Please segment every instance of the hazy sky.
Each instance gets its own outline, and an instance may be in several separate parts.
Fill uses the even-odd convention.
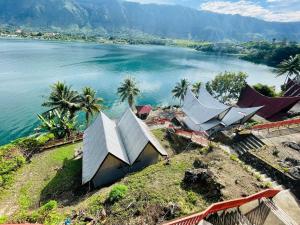
[[[129,1],[144,3],[171,4],[178,4],[197,9],[204,10],[221,13],[230,14],[238,14],[246,16],[250,16],[262,19],[269,21],[280,21],[284,22],[295,21],[300,21],[300,0],[209,0],[211,1],[205,0],[126,0]]]

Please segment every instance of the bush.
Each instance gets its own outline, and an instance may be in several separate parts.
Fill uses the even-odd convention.
[[[126,185],[120,184],[119,185],[115,185],[112,189],[109,194],[109,200],[112,204],[113,203],[120,200],[120,199],[124,198],[128,190],[128,187]]]
[[[265,96],[272,97],[273,97],[277,96],[276,89],[275,91],[275,86],[270,86],[259,83],[253,86],[254,89],[260,93]]]
[[[38,137],[37,136],[37,140],[40,145],[44,145],[49,141],[54,139],[55,138],[54,134],[50,133],[45,133],[47,134],[43,134]]]
[[[238,159],[237,155],[233,154],[231,154],[230,157],[230,159],[234,161],[238,161]]]
[[[198,198],[196,194],[194,192],[190,191],[187,193],[188,202],[192,203],[194,206],[196,203]]]
[[[8,218],[7,216],[0,216],[0,224],[5,224],[7,222]]]

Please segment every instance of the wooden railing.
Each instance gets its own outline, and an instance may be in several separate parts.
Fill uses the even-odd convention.
[[[203,212],[197,213],[184,217],[167,222],[162,225],[195,225],[197,224],[206,217],[210,214],[216,213],[216,212],[238,207],[250,202],[256,200],[263,198],[271,198],[278,194],[280,190],[271,189],[267,189],[267,190],[262,191],[253,195],[243,198],[236,199],[217,203],[213,204]]]
[[[250,129],[255,130],[260,130],[276,128],[289,126],[292,125],[299,125],[300,123],[300,118],[296,119],[293,119],[281,121],[277,122],[269,123],[255,125]]]

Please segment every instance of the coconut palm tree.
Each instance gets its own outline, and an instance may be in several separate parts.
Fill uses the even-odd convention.
[[[46,101],[42,104],[42,106],[52,108],[48,111],[58,110],[63,113],[69,112],[70,113],[70,117],[72,118],[76,115],[74,114],[81,109],[80,98],[80,94],[76,91],[72,90],[72,87],[67,85],[66,84],[61,82],[57,82],[51,86],[51,92],[49,96]]]
[[[300,81],[300,56],[299,54],[295,56],[291,56],[286,60],[282,61],[278,66],[276,70],[277,74],[277,76],[280,76],[286,74],[286,78],[285,83],[287,82],[288,77],[290,77],[294,75],[295,80]]]
[[[119,95],[121,102],[124,102],[126,100],[127,100],[130,107],[133,108],[135,102],[135,98],[140,94],[140,91],[134,78],[130,77],[126,78],[125,79],[121,84],[121,85],[117,90],[117,94]]]
[[[197,82],[193,84],[192,87],[192,91],[198,99],[199,95],[199,93],[202,83],[201,82]]]
[[[183,101],[187,91],[190,84],[188,80],[185,78],[183,79],[181,79],[180,82],[177,82],[176,85],[172,91],[174,99],[175,98],[179,98],[180,102],[180,106],[182,102]]]
[[[100,112],[101,108],[102,108],[103,100],[102,98],[97,98],[96,95],[96,91],[89,87],[84,87],[82,91],[81,100],[81,105],[82,109],[85,113],[86,121],[87,128],[90,122],[90,118],[96,113]]]

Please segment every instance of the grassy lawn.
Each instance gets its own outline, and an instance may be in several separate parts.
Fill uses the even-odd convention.
[[[37,208],[43,203],[51,199],[55,199],[62,203],[65,199],[60,196],[61,194],[74,189],[80,185],[81,175],[81,160],[74,160],[73,158],[75,149],[81,145],[79,144],[74,144],[41,153],[35,156],[31,160],[31,162],[25,165],[16,173],[13,185],[1,193],[2,199],[0,202],[0,214],[4,214],[9,215],[15,211],[22,209],[24,210]]]

